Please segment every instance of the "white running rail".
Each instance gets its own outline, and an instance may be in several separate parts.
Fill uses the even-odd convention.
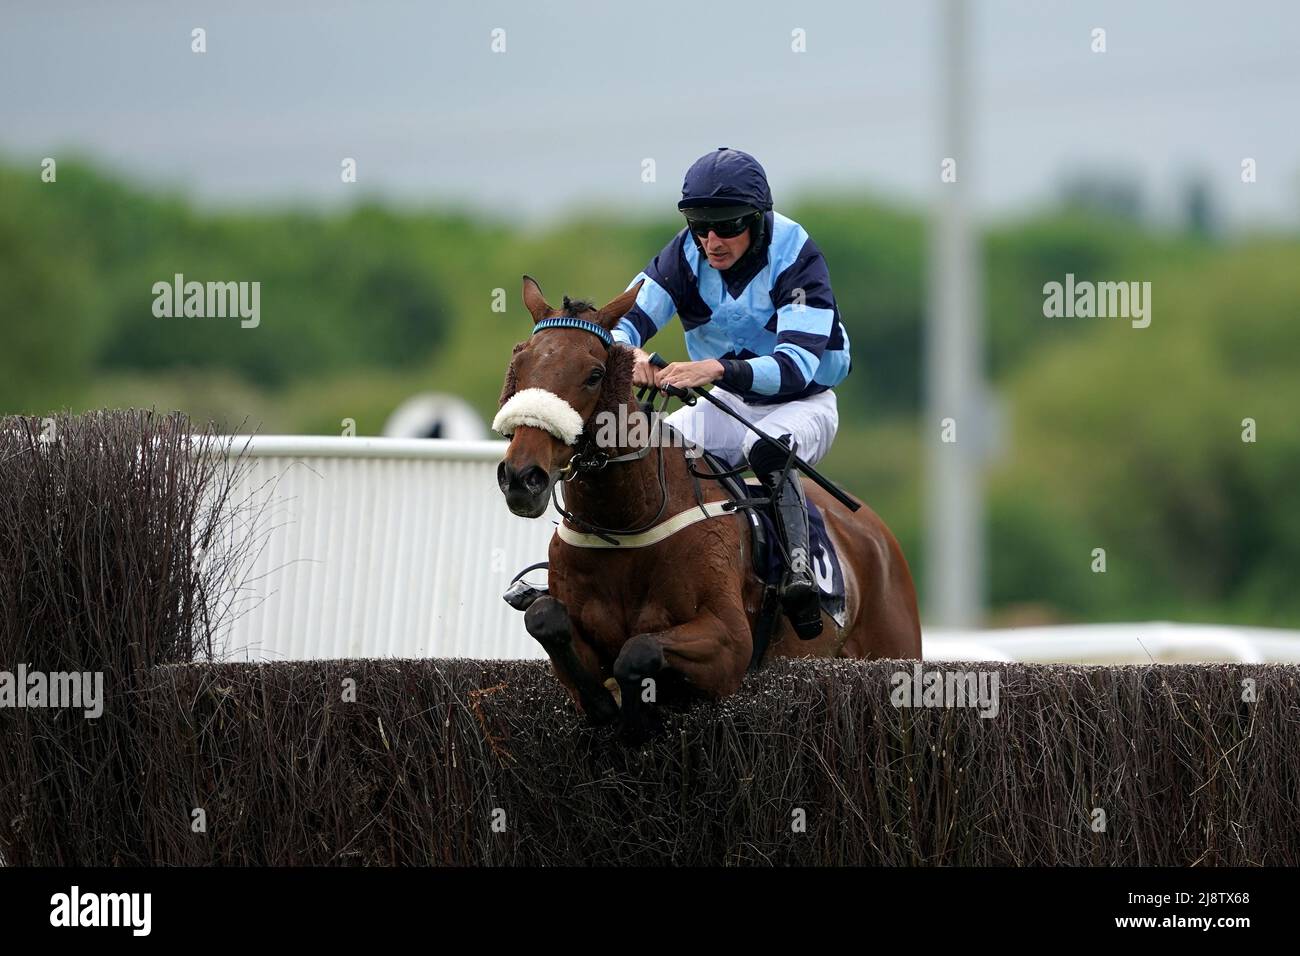
[[[495,469],[504,454],[506,442],[298,436],[227,436],[221,440],[232,456],[247,448],[250,468],[239,495],[261,513],[250,532],[258,550],[244,577],[232,621],[218,636],[217,647],[227,659],[280,660],[377,657],[541,658],[545,654],[523,628],[522,616],[500,598],[513,575],[524,566],[545,559],[555,520],[553,511],[533,521],[511,515],[496,484]]]
[[[1215,662],[1265,663],[1270,662],[1300,662],[1300,631],[1267,628],[1150,622],[1109,624],[1052,626],[973,631],[927,631],[924,638],[925,658],[939,660],[1004,660],[1093,664]]]

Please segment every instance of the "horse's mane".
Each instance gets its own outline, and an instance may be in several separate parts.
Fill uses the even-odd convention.
[[[609,351],[609,359],[606,365],[606,374],[596,408],[588,421],[585,434],[594,440],[595,425],[604,411],[617,415],[617,409],[631,395],[634,364],[633,349],[616,342]],[[529,340],[524,340],[513,347],[511,361],[507,370],[499,402],[499,407],[504,405],[517,391],[517,378],[515,366],[515,359],[520,351],[528,345]],[[596,311],[596,307],[584,300],[572,300],[566,295],[563,301],[564,314],[568,317],[577,317],[587,312]]]

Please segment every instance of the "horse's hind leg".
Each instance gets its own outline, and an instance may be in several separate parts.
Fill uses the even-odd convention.
[[[599,677],[599,665],[591,648],[575,639],[569,615],[564,605],[557,599],[549,595],[544,595],[534,600],[525,613],[525,628],[545,649],[555,668],[557,675],[584,712],[590,722],[597,725],[610,723],[619,715],[619,708]]]

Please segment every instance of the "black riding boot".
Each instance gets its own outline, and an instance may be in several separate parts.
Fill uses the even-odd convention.
[[[777,496],[773,513],[787,560],[780,591],[783,607],[800,639],[809,640],[820,635],[823,628],[819,592],[811,574],[808,513],[799,473],[792,468]],[[761,440],[752,449],[749,458],[751,466],[760,480],[770,491],[780,475],[788,453]]]

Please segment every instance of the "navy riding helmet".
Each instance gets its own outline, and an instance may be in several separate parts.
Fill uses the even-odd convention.
[[[764,213],[773,208],[772,196],[765,171],[759,162],[748,153],[727,147],[720,147],[698,159],[686,172],[678,208],[689,220],[700,221],[728,220],[747,215],[755,216],[751,228],[751,250],[756,252],[761,243]]]

